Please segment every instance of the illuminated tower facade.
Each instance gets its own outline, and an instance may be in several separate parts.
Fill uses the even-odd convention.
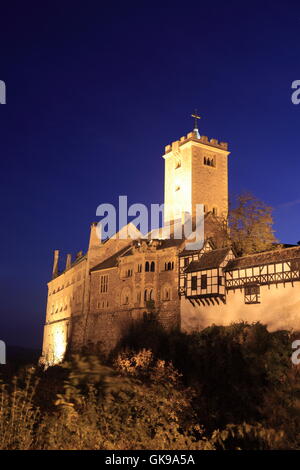
[[[164,202],[165,206],[164,221],[166,225],[168,222],[182,218],[182,213],[187,212],[196,216],[196,204],[204,204],[204,212],[212,212],[217,215],[226,217],[228,213],[228,154],[228,144],[224,142],[220,142],[216,139],[209,139],[205,136],[200,136],[196,123],[193,132],[192,132],[169,145],[165,146],[165,153],[163,157],[165,160],[165,198]]]

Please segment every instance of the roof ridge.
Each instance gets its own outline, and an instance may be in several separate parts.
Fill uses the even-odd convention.
[[[269,254],[278,252],[283,253],[281,252],[289,251],[297,249],[300,249],[300,246],[292,246],[294,247],[280,248],[268,250],[262,252],[258,252],[249,254],[247,254],[236,258],[239,259],[246,258],[254,256],[261,255]]]
[[[116,260],[122,255],[130,248],[132,247],[132,240],[131,243],[122,248],[111,255],[105,258],[99,263],[91,268],[90,271],[95,271],[99,269],[101,265],[110,260],[115,258]],[[106,269],[105,267],[104,269]]]

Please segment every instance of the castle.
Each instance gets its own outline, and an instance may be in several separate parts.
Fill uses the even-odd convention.
[[[185,212],[195,216],[195,207],[201,204],[204,209],[204,242],[202,247],[196,250],[190,250],[185,239],[144,237],[132,223],[124,227],[112,238],[102,241],[98,238],[97,223],[92,223],[88,249],[85,253],[79,252],[73,261],[68,253],[64,271],[58,271],[59,251],[55,249],[52,277],[48,284],[48,297],[42,356],[41,361],[47,365],[61,362],[68,346],[74,352],[85,346],[106,354],[110,352],[126,332],[130,324],[135,320],[154,313],[159,322],[168,330],[176,328],[186,332],[199,330],[214,323],[226,325],[234,321],[264,322],[270,330],[288,328],[300,329],[300,246],[250,255],[238,258],[230,247],[216,249],[214,241],[214,221],[219,217],[226,217],[228,212],[228,144],[199,134],[196,124],[193,132],[166,146],[164,155],[165,169],[165,205],[164,218],[165,224],[171,224]]]

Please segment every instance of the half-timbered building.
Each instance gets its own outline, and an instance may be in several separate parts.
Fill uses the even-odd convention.
[[[181,292],[181,321],[182,329],[189,332],[197,329],[201,329],[213,323],[226,324],[236,321],[260,321],[267,324],[272,329],[300,329],[300,246],[286,248],[276,248],[272,251],[264,252],[237,258],[231,249],[212,250],[201,255],[199,261],[192,261],[183,269],[181,284],[185,286]]]

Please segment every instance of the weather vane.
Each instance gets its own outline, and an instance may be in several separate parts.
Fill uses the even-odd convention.
[[[201,119],[200,115],[198,113],[196,108],[194,112],[194,113],[190,116],[194,118],[194,132],[197,133],[198,138],[200,138],[200,136],[198,128],[198,120]]]

